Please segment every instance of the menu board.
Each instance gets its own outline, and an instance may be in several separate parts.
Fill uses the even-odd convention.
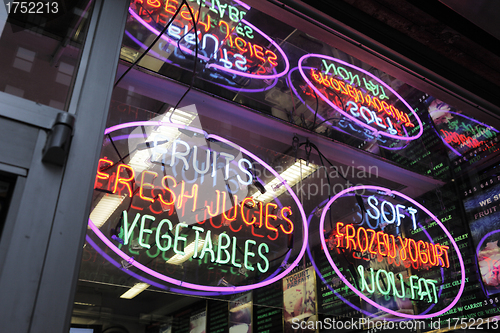
[[[176,333],[189,333],[190,331],[190,319],[192,311],[191,309],[186,309],[184,310],[179,312],[175,314],[173,318],[172,331]]]
[[[339,321],[346,318],[361,316],[361,314],[346,303],[344,300],[351,302],[358,303],[360,298],[357,296],[343,284],[340,278],[336,275],[325,256],[318,252],[315,261],[322,277],[317,279],[318,301],[318,310],[321,320],[325,316]],[[339,298],[340,294],[344,299]],[[319,248],[318,251],[322,251]]]
[[[202,333],[206,332],[206,309],[207,302],[203,300],[192,305],[188,308],[183,309],[179,311],[173,315],[172,326],[171,331],[174,333]]]
[[[467,220],[464,214],[461,201],[457,199],[457,189],[453,182],[434,191],[428,192],[419,199],[426,203],[430,211],[434,212],[438,218],[451,234],[461,253],[464,262],[465,272],[465,286],[464,291],[458,303],[451,309],[437,318],[433,319],[434,323],[439,322],[440,328],[448,327],[455,318],[473,318],[482,316],[477,310],[482,297],[474,260],[474,253],[469,231],[467,227]],[[456,274],[445,275],[442,283],[439,287],[438,292],[441,300],[445,303],[450,302],[457,294],[462,282],[460,278],[460,265],[456,253],[452,252],[449,259],[451,264],[456,270]],[[429,223],[425,229],[425,232],[434,235],[439,228],[436,223]],[[450,246],[450,241],[444,236],[433,237],[433,241],[441,244]],[[426,273],[423,271],[422,276],[426,277]],[[419,313],[425,309],[418,309]],[[428,326],[428,329],[437,328]]]
[[[283,296],[282,281],[277,281],[276,283],[262,288],[256,289],[254,292],[254,323],[255,331],[260,333],[283,332],[283,315],[282,302]]]
[[[229,312],[228,303],[225,301],[208,300],[207,310],[208,314],[207,327],[207,333],[227,333],[229,330]]]
[[[486,316],[488,317],[500,313],[499,301],[500,297],[500,281],[499,277],[500,265],[500,250],[499,246],[500,234],[500,211],[499,207],[500,201],[500,174],[495,167],[484,170],[474,177],[467,178],[462,183],[460,187],[465,212],[471,231],[471,241],[474,251],[473,261],[477,265],[476,270],[479,274],[479,284],[478,289],[482,291],[482,297],[477,299],[477,304],[476,311],[480,313],[482,317]]]

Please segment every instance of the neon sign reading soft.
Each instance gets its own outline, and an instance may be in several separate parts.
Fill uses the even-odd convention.
[[[236,75],[260,79],[270,79],[284,76],[289,68],[289,63],[285,54],[278,44],[256,27],[244,19],[246,12],[250,7],[238,1],[235,6],[215,0],[211,2],[198,1],[198,5],[207,10],[192,10],[196,13],[194,19],[197,23],[198,37],[192,31],[193,20],[185,3],[181,8],[179,14],[161,38],[168,43],[179,47],[182,54],[193,55],[197,37],[200,51],[198,57],[208,63],[206,67]],[[178,9],[180,1],[172,0],[166,1],[164,5],[157,1],[150,1],[134,0],[128,12],[139,22],[156,35],[160,33],[155,27],[159,25],[166,25]],[[285,69],[277,74],[275,69],[280,61],[285,62]],[[269,43],[273,48],[266,47]],[[264,38],[256,38],[260,35]],[[242,6],[245,10],[238,8]]]
[[[465,267],[458,246],[449,232],[433,214],[420,204],[404,194],[381,187],[380,186],[356,186],[342,191],[329,200],[322,212],[319,228],[322,247],[328,261],[335,272],[349,289],[370,305],[397,317],[416,319],[429,318],[443,314],[452,308],[458,301],[465,287]],[[379,209],[379,203],[375,201],[376,196],[370,196],[369,203],[370,209],[366,211],[367,215],[373,218],[378,216],[377,211],[382,215],[387,215],[387,220],[395,224],[401,224],[398,212],[405,210],[409,213],[412,228],[421,227],[420,223],[414,223],[415,214],[410,212],[408,208],[419,209],[429,216],[442,230],[449,240],[457,255],[461,271],[461,282],[459,291],[451,303],[439,311],[429,314],[425,311],[417,315],[395,311],[376,302],[368,296],[377,293],[398,298],[406,298],[436,304],[440,294],[437,280],[413,274],[406,280],[402,275],[382,269],[365,269],[364,265],[357,265],[356,270],[359,276],[358,289],[353,285],[344,275],[333,259],[330,251],[336,252],[350,250],[355,259],[365,259],[355,253],[364,253],[369,255],[369,260],[384,258],[393,262],[397,255],[401,261],[406,260],[419,266],[436,267],[442,270],[450,267],[448,250],[450,247],[421,240],[417,241],[401,236],[392,238],[388,233],[373,230],[337,222],[335,228],[330,232],[333,237],[333,242],[326,238],[324,232],[326,218],[331,205],[339,198],[349,193],[359,190],[369,190],[391,196],[399,197],[410,203],[409,207],[394,205],[391,209],[388,201],[382,200],[380,205],[390,209],[388,214],[386,209]]]
[[[212,200],[200,200],[199,184],[183,180],[148,169],[137,170],[121,162],[114,164],[109,158],[101,158],[96,178],[96,188],[102,192],[117,195],[131,196],[129,205],[137,212],[121,211],[122,229],[118,238],[120,244],[116,245],[89,219],[89,226],[103,242],[129,264],[156,278],[181,287],[203,291],[232,293],[262,287],[281,279],[293,269],[305,251],[307,240],[307,229],[302,227],[301,248],[296,259],[288,265],[273,265],[269,256],[277,239],[289,239],[297,228],[292,218],[301,216],[305,222],[305,215],[296,196],[286,183],[282,181],[297,205],[297,209],[272,202],[265,204],[258,202],[251,197],[237,198],[237,194],[232,194],[229,187],[224,190],[216,189],[210,196]],[[209,150],[205,152],[207,157],[206,164],[193,162],[194,154],[189,155],[185,152],[201,148],[179,139],[172,141],[168,147],[161,144],[167,141],[158,135],[145,145],[151,152],[151,162],[155,156],[163,168],[170,164],[183,170],[197,168],[197,172],[209,178],[222,172],[224,181],[232,180],[241,186],[248,185],[253,179],[253,175],[248,171],[249,161],[243,154],[260,164],[280,180],[280,175],[257,156],[231,142],[216,135],[210,135],[198,129],[179,124],[145,121],[118,125],[106,130],[106,134],[129,127],[162,126],[177,128],[195,133],[208,142],[218,142],[241,152],[238,156],[223,151]],[[219,286],[203,285],[180,280],[153,270],[125,252],[121,247],[136,241],[138,246],[149,250],[154,247],[157,252],[165,253],[169,251],[176,256],[187,256],[188,242],[185,231],[190,229],[194,235],[192,243],[194,250],[188,255],[193,259],[211,263],[215,266],[223,265],[267,275],[262,280],[249,285],[231,286]],[[225,206],[226,200],[231,194],[235,203],[230,207]],[[238,235],[249,230],[252,237],[243,238]],[[173,223],[174,207],[179,223]],[[287,261],[290,256],[290,248],[288,253],[283,260]],[[225,163],[207,163],[221,160]],[[195,220],[185,220],[194,215]],[[270,268],[277,269],[273,274]],[[239,173],[234,176],[235,168]]]
[[[379,135],[389,138],[408,141],[420,137],[423,132],[422,123],[418,116],[410,106],[396,91],[372,74],[363,69],[338,59],[324,55],[316,54],[308,54],[301,57],[299,61],[299,71],[306,82],[320,98],[353,122],[371,131],[375,136]],[[309,63],[317,63],[320,59],[322,64],[312,67]],[[405,109],[395,106],[399,102]],[[415,135],[408,135],[408,132],[415,133]],[[411,120],[410,115],[415,119]]]

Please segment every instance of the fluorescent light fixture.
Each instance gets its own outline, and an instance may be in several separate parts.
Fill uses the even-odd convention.
[[[161,157],[161,153],[156,156],[152,156],[153,152],[150,148],[136,151],[128,164],[132,167],[138,176],[143,171],[150,168],[151,162]],[[191,124],[197,115],[177,109],[172,108],[161,117],[154,118],[154,121],[163,122],[170,122],[187,126]],[[153,130],[145,140],[145,142],[152,142],[156,137],[163,138],[160,140],[168,140],[168,143],[163,147],[168,149],[172,144],[182,133],[177,127],[159,126]]]
[[[195,247],[195,241],[194,241],[188,245],[184,250],[185,255],[176,254],[165,263],[176,265],[180,265],[184,262],[191,258],[194,253]],[[203,247],[204,241],[205,240],[199,239],[197,253],[199,253]]]
[[[248,308],[252,306],[252,302],[248,302],[243,304],[238,305],[235,307],[231,309],[230,308],[230,312],[237,312],[244,309]]]
[[[91,213],[89,217],[98,228],[102,227],[112,214],[118,208],[125,198],[125,196],[114,194],[105,194],[100,200]]]
[[[146,283],[140,282],[141,283],[137,283],[127,291],[120,296],[120,298],[129,299],[131,299],[135,297],[149,287],[150,285]]]
[[[310,163],[307,165],[305,161],[298,159],[294,164],[289,167],[282,173],[280,175],[289,186],[292,187],[302,180],[306,178],[313,173],[319,168],[317,165]],[[260,202],[267,203],[273,200],[274,198],[279,196],[286,191],[286,188],[282,182],[277,178],[275,178],[271,181],[265,185],[266,192],[262,194],[259,190],[251,196],[253,199]]]

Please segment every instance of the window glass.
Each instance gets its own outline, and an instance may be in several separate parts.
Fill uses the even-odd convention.
[[[389,322],[389,328],[430,331],[442,328],[463,329],[455,318],[483,318],[493,329],[499,305],[497,193],[498,173],[498,119],[444,93],[431,94],[433,87],[407,82],[325,42],[332,36],[312,36],[237,1],[131,1],[113,97],[98,167],[72,322],[78,324],[100,323],[105,327],[119,326],[126,331],[167,332],[310,332],[344,328],[378,329],[381,322]]]
[[[359,149],[381,156],[419,174],[450,178],[449,166],[442,157],[448,153],[430,155],[430,151],[450,151],[452,160],[460,156],[470,147],[476,152],[490,149],[490,144],[496,145],[497,119],[478,113],[475,107],[455,100],[444,102],[438,97],[416,88],[345,52],[332,46],[320,38],[326,36],[312,36],[262,13],[241,2],[221,1],[208,2],[191,0],[180,6],[181,2],[170,1],[164,6],[158,6],[159,2],[132,1],[129,10],[130,17],[126,27],[121,56],[124,61],[136,62],[138,66],[228,99]],[[464,143],[454,136],[459,127],[455,123],[461,113],[475,125],[468,129],[461,127]],[[452,131],[434,126],[434,118],[445,119],[439,124],[448,126],[447,120],[453,115]],[[179,13],[160,37],[161,30],[178,9]],[[197,26],[199,53],[195,52],[194,26]],[[461,147],[461,154],[446,141],[455,140]],[[490,137],[478,137],[478,143],[470,143],[485,130]],[[432,138],[436,130],[440,139]],[[433,112],[437,106],[443,108],[438,112]],[[142,53],[151,46],[148,53]]]
[[[5,1],[0,7],[0,64],[1,68],[0,81],[0,91],[63,110],[67,109],[68,98],[71,93],[79,63],[83,44],[87,30],[93,2],[88,0],[78,1],[55,1],[21,2]]]

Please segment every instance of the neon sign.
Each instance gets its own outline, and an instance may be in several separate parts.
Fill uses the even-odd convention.
[[[451,110],[449,105],[434,98],[428,108],[429,114],[436,127],[436,131],[443,142],[454,154],[461,156],[471,150],[481,148],[488,145],[491,140],[497,136],[499,131],[493,127],[460,113]]]
[[[488,242],[486,247],[482,250],[483,243],[490,237],[500,232],[500,230],[493,230],[484,235],[479,242],[476,249],[476,259],[482,278],[480,281],[484,292],[488,296],[496,293],[489,289],[489,287],[497,287],[499,283],[498,277],[500,270],[500,264],[498,247],[497,240],[493,238]]]
[[[369,185],[352,187],[340,192],[327,202],[322,211],[319,228],[322,247],[328,261],[335,272],[350,290],[368,304],[378,309],[400,318],[423,319],[441,315],[451,309],[458,301],[465,287],[465,267],[458,246],[449,232],[433,214],[420,204],[404,194],[381,187]],[[344,196],[354,195],[357,190],[368,190],[380,194],[368,196],[364,210],[365,216],[372,219],[379,219],[384,216],[385,225],[392,225],[397,228],[403,227],[406,218],[409,227],[415,231],[422,230],[429,237],[429,241],[417,240],[400,235],[396,236],[392,233],[339,222],[325,235],[325,220],[333,203]],[[363,261],[387,262],[395,267],[402,265],[407,268],[432,270],[433,267],[440,270],[443,278],[443,269],[451,269],[448,249],[453,248],[458,258],[461,271],[461,282],[459,291],[451,303],[444,308],[434,313],[426,313],[434,304],[438,303],[440,293],[439,280],[413,274],[407,277],[400,272],[392,272],[384,268],[380,269],[371,267],[366,271]],[[419,314],[410,314],[396,311],[373,300],[375,294],[404,298],[431,303],[430,307],[425,311]],[[439,226],[448,239],[452,246],[446,246],[432,242],[428,234],[422,226],[416,214],[418,210],[422,211]],[[357,287],[349,280],[335,262],[332,253],[342,257],[349,254],[359,263],[356,268],[358,279]],[[398,197],[409,203],[408,205],[394,204],[388,200],[377,200],[377,196]],[[368,315],[375,315],[365,310],[361,310]],[[360,309],[351,303],[347,302],[351,307]],[[369,226],[370,222],[365,222]]]
[[[394,140],[390,140],[379,135],[375,136],[373,132],[367,128],[359,126],[334,110],[325,102],[319,99],[311,87],[303,79],[298,70],[298,66],[289,71],[288,76],[288,85],[300,102],[305,105],[310,112],[317,118],[316,128],[323,126],[330,126],[335,130],[358,138],[365,141],[371,141],[375,139],[378,141],[378,145],[388,150],[398,150],[403,149],[410,143],[407,141],[398,142]],[[335,103],[344,109],[343,103],[338,96],[332,95],[331,99],[336,101]],[[303,67],[306,72],[312,69],[312,67]],[[326,111],[322,104],[327,106]]]
[[[426,264],[430,266],[443,267],[449,268],[448,246],[426,242],[422,240],[416,241],[410,238],[395,237],[381,231],[376,232],[372,229],[361,227],[356,229],[351,225],[345,225],[341,222],[337,222],[336,227],[336,248],[344,248],[353,251],[357,251],[354,257],[359,259],[363,254],[368,254],[369,259],[373,255],[387,257],[394,259],[399,255],[400,261],[391,261],[398,266],[401,265],[401,261],[405,261],[408,259],[420,267]],[[341,232],[345,229],[345,233]]]
[[[157,168],[145,168],[137,164],[134,156],[128,164],[120,161],[116,163],[106,157],[100,159],[95,184],[96,191],[116,196],[129,198],[129,209],[120,210],[120,227],[110,240],[101,229],[89,219],[89,226],[104,243],[126,262],[157,279],[185,288],[201,291],[231,293],[262,287],[281,279],[293,269],[305,251],[307,240],[307,229],[297,227],[297,221],[305,221],[305,215],[298,199],[283,179],[282,180],[297,208],[270,202],[265,204],[239,193],[254,181],[249,159],[258,163],[280,180],[280,175],[257,156],[229,141],[216,135],[210,135],[199,129],[180,124],[151,121],[140,121],[114,126],[106,130],[106,135],[128,128],[154,128],[160,133],[162,127],[194,133],[192,141],[187,142],[178,137],[173,139],[166,134],[152,134],[153,130],[146,130],[149,134],[146,142],[135,134],[131,133],[132,147],[142,147],[149,151],[149,163]],[[149,258],[163,258],[168,263],[179,259],[205,263],[213,268],[227,266],[262,276],[250,285],[225,286],[203,285],[163,274],[140,262],[139,258],[125,252],[125,247],[133,245],[148,252]],[[276,253],[277,244],[288,244],[286,256],[282,261],[288,261],[293,247],[290,238],[298,228],[302,230],[300,247],[297,258],[290,264],[277,266],[273,262],[276,256],[283,258],[282,254]],[[198,175],[195,182],[186,178],[186,171],[194,172]],[[224,189],[215,187],[209,180],[220,181],[225,184]],[[208,149],[200,144],[202,140],[208,143]],[[212,193],[205,190],[212,187]],[[156,254],[149,254],[152,249]]]
[[[217,0],[210,2],[189,0],[191,6],[198,6],[200,10],[193,9],[194,17],[192,17],[186,5],[183,4],[178,15],[161,38],[168,45],[174,45],[178,56],[183,59],[187,55],[194,55],[195,39],[198,39],[200,51],[197,57],[207,63],[206,68],[248,78],[263,79],[274,79],[285,75],[289,69],[289,62],[284,52],[279,45],[262,31],[243,18],[250,7],[240,1],[227,3]],[[129,9],[130,15],[155,35],[159,35],[160,31],[155,27],[165,26],[175,14],[182,2],[174,0],[167,0],[164,5],[159,1],[153,1],[133,0]],[[198,37],[193,31],[193,21],[197,22]],[[275,71],[280,63],[284,63],[284,68],[279,72]]]
[[[316,54],[306,54],[299,59],[299,70],[303,78],[316,94],[331,107],[358,125],[369,130],[375,136],[384,136],[388,138],[406,141],[414,140],[421,136],[423,132],[422,123],[418,116],[408,103],[393,89],[374,75],[363,69],[338,59],[324,55]]]

